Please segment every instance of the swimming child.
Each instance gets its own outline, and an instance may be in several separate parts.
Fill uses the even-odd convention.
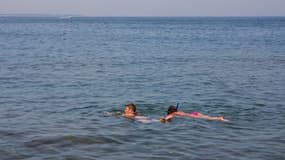
[[[210,120],[223,121],[224,121],[226,120],[222,117],[211,117],[198,112],[186,113],[182,111],[178,111],[176,107],[172,105],[170,106],[169,107],[167,112],[167,116],[165,117],[163,117],[159,120],[162,122],[170,121],[173,117],[178,116],[183,117],[198,118]]]
[[[122,115],[123,117],[136,120],[137,121],[144,123],[150,123],[158,120],[154,120],[147,117],[138,115],[138,113],[136,111],[136,105],[132,103],[127,104],[125,106],[124,113]]]
[[[134,118],[137,114],[136,109],[136,105],[132,103],[127,104],[125,106],[124,113],[121,115],[127,118]]]

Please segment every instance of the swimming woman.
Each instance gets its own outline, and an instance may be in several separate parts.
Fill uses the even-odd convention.
[[[165,117],[163,117],[159,120],[162,122],[170,121],[173,117],[177,116],[178,117],[184,117],[197,118],[211,120],[221,121],[225,121],[226,120],[222,117],[211,117],[198,112],[186,113],[182,111],[178,111],[176,107],[172,105],[170,106],[169,107],[167,112],[167,116]]]

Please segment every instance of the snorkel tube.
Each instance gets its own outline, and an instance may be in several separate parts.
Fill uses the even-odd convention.
[[[176,105],[176,109],[178,112],[179,104],[180,103],[177,103]]]

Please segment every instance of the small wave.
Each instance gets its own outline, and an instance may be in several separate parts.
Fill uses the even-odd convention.
[[[94,105],[90,105],[88,106],[80,107],[76,107],[65,110],[65,112],[71,112],[79,110],[82,110],[95,108],[98,106]]]

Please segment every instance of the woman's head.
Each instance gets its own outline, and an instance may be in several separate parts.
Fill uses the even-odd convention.
[[[168,113],[168,115],[173,113],[176,112],[177,112],[177,110],[175,106],[171,105],[168,107],[167,115]]]

